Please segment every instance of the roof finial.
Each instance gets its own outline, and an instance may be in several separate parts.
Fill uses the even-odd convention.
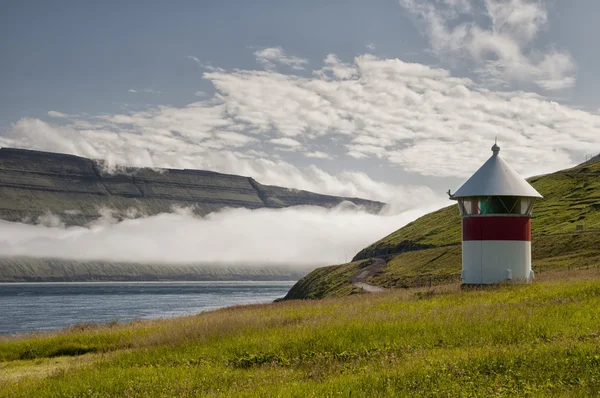
[[[497,144],[497,137],[495,137],[495,142],[491,149],[495,156],[496,155],[499,153],[500,149],[500,148]]]

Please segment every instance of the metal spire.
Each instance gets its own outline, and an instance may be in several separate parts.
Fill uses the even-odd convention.
[[[497,136],[495,139],[495,142],[491,149],[494,154],[494,155],[498,155],[500,148],[497,144]]]

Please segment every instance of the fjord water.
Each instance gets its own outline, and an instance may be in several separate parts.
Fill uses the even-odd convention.
[[[125,322],[138,319],[166,318],[194,314],[205,311],[233,305],[271,302],[275,299],[284,296],[294,283],[293,281],[232,281],[222,282],[112,282],[92,283],[88,282],[74,283],[0,283],[0,334],[8,334],[54,330],[71,326],[78,323],[105,323],[113,321]]]

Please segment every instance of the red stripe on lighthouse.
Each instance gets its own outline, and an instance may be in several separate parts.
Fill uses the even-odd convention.
[[[492,240],[517,241],[531,241],[531,221],[530,217],[521,217],[511,216],[507,217],[501,216],[476,216],[463,218],[462,223],[463,241]]]

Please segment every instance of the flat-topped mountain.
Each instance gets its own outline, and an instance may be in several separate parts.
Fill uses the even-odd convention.
[[[49,213],[59,216],[66,225],[83,225],[100,217],[103,209],[110,209],[116,219],[169,212],[175,207],[191,207],[196,214],[203,215],[227,207],[239,207],[251,209],[264,208],[281,208],[298,205],[309,205],[332,207],[344,201],[349,201],[371,212],[379,212],[384,203],[362,199],[324,195],[306,191],[263,185],[252,178],[200,170],[156,169],[125,167],[113,172],[107,171],[103,162],[72,155],[0,147],[0,219],[11,221],[36,222]]]

